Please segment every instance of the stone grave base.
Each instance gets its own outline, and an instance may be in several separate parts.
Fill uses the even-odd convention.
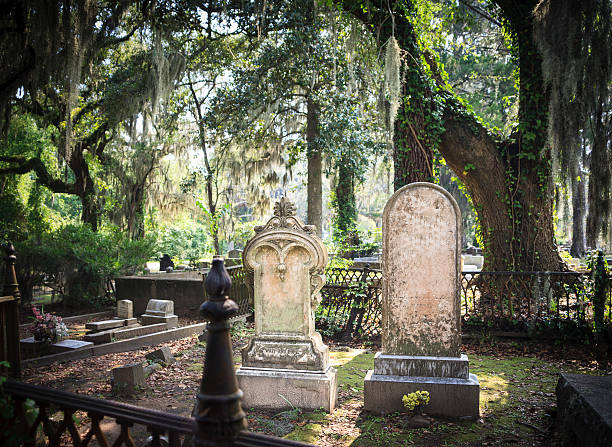
[[[426,414],[451,418],[464,418],[477,419],[479,415],[479,395],[480,387],[477,377],[473,374],[469,374],[469,379],[464,379],[448,377],[421,377],[374,374],[374,370],[369,370],[365,377],[364,390],[364,410],[380,413],[391,413],[397,411],[404,411],[402,400],[403,395],[418,391],[428,391],[430,395],[430,402],[423,410]]]
[[[251,408],[285,410],[294,407],[306,410],[314,410],[322,408],[331,413],[335,407],[337,399],[337,371],[330,366],[325,372],[320,372],[240,367],[236,373],[240,388],[244,394],[242,401],[243,408],[247,409]]]
[[[556,388],[557,406],[558,412],[557,423],[564,436],[567,445],[577,445],[587,447],[608,446],[612,445],[612,376],[593,376],[578,374],[561,373]]]
[[[144,314],[141,317],[141,321],[142,325],[152,325],[161,323],[165,323],[169,329],[178,327],[178,315],[159,316]]]
[[[443,377],[469,379],[469,363],[467,355],[463,354],[459,357],[412,356],[394,355],[386,355],[379,352],[375,354],[374,365],[374,375],[380,375],[426,377]]]

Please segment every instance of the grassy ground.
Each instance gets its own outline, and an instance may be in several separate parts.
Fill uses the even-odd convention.
[[[559,371],[568,369],[539,359],[522,357],[498,358],[487,355],[472,356],[470,360],[472,372],[478,376],[481,384],[480,406],[481,420],[458,422],[434,420],[430,427],[417,429],[408,428],[410,417],[406,414],[397,413],[381,416],[363,412],[363,380],[367,370],[373,368],[373,353],[356,349],[342,352],[332,352],[333,363],[338,370],[340,387],[338,408],[330,415],[319,412],[300,413],[294,410],[291,422],[295,427],[286,437],[320,445],[349,446],[434,446],[503,445],[521,446],[546,445],[553,420],[550,415],[555,402],[554,391]],[[269,428],[274,425],[260,416],[255,416],[257,426],[267,422]],[[271,418],[279,420],[286,419],[288,414],[280,414]]]
[[[416,446],[558,446],[559,440],[553,425],[555,398],[554,393],[559,371],[580,372],[592,374],[605,374],[583,353],[584,347],[538,345],[538,349],[518,344],[486,344],[480,345],[466,345],[463,350],[469,354],[470,371],[478,376],[481,386],[479,420],[458,422],[435,419],[427,428],[410,428],[410,415],[399,413],[381,416],[363,412],[363,380],[367,371],[373,368],[374,350],[360,347],[331,346],[331,362],[338,369],[339,389],[338,407],[331,415],[321,412],[304,412],[298,408],[278,413],[246,409],[250,430],[307,442],[322,446],[369,446],[373,447]],[[141,406],[186,415],[191,413],[202,369],[202,362],[205,346],[194,337],[168,344],[178,360],[175,364],[153,373],[147,379],[147,389],[133,397],[112,396],[109,380],[111,367],[143,360],[144,355],[153,348],[26,370],[27,381],[108,399],[117,399]],[[237,326],[232,331],[236,365],[240,362],[239,350],[252,333],[252,328]]]

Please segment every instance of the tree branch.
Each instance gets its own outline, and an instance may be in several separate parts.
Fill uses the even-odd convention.
[[[0,162],[6,162],[14,165],[0,169],[0,176],[10,174],[15,174],[22,175],[31,172],[35,172],[38,178],[38,183],[42,184],[55,193],[59,193],[76,194],[76,188],[74,184],[70,184],[58,179],[53,178],[39,157],[28,159],[23,157],[9,156],[0,156]]]

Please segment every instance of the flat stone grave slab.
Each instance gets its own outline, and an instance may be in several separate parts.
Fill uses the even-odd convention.
[[[41,353],[46,344],[44,342],[35,340],[33,336],[20,340],[20,348],[23,353],[29,355],[36,355],[37,353]]]
[[[66,339],[59,342],[52,344],[50,348],[52,352],[57,353],[71,351],[82,348],[92,347],[95,344],[92,342],[78,340]]]
[[[556,389],[558,416],[558,424],[564,431],[569,445],[579,445],[585,447],[608,446],[612,445],[612,376],[594,376],[577,374],[561,373]]]
[[[144,326],[140,326],[123,329],[113,329],[96,333],[85,335],[84,340],[92,342],[96,344],[108,343],[114,340],[122,340],[159,332],[166,330],[168,327],[166,323],[161,323]]]
[[[123,327],[125,326],[132,325],[137,323],[137,319],[133,318],[125,319],[115,318],[115,319],[99,321],[97,322],[90,322],[85,324],[85,328],[94,332],[110,329]]]

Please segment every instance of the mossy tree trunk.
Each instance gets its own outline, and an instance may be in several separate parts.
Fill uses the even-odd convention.
[[[348,163],[341,160],[338,165],[335,192],[335,199],[334,203],[336,210],[335,223],[334,228],[336,237],[342,240],[346,240],[350,232],[354,230],[357,222],[357,212],[355,194],[354,190],[355,182],[354,174]]]
[[[394,143],[396,147],[394,165],[400,171],[395,174],[396,190],[404,181],[429,180],[421,176],[435,146],[450,167],[464,184],[469,192],[479,220],[486,270],[557,271],[563,265],[557,252],[554,240],[552,206],[550,152],[546,146],[548,97],[545,91],[540,57],[533,40],[531,12],[536,1],[518,2],[498,0],[498,4],[512,34],[514,55],[519,67],[519,124],[510,139],[500,142],[499,137],[491,134],[449,93],[439,91],[437,101],[426,101],[432,95],[422,68],[418,70],[418,76],[413,76],[410,67],[404,79],[402,105],[410,104],[410,109],[398,112]],[[412,26],[406,18],[414,11],[410,0],[397,0],[389,5],[394,12],[395,36],[406,57],[416,61],[422,61]],[[370,3],[364,14],[361,1],[344,0],[345,9],[370,26],[372,31],[379,34],[381,43],[391,36],[392,27],[386,10],[378,10]],[[438,68],[426,57],[434,77]]]

